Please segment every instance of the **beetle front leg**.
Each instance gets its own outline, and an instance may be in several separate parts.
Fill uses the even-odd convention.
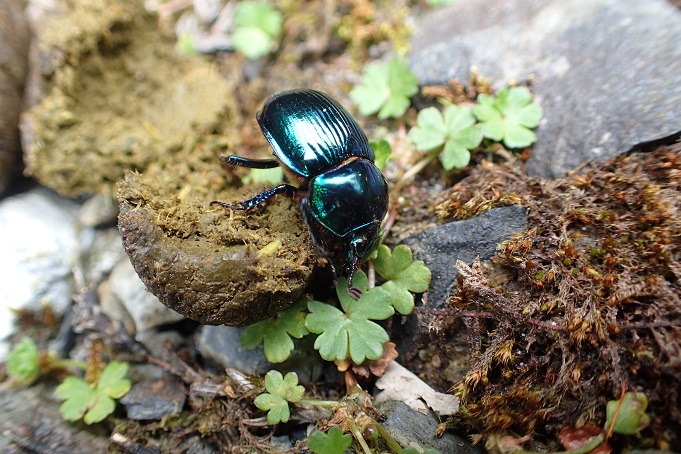
[[[277,195],[283,194],[289,197],[294,198],[298,191],[298,188],[287,184],[280,184],[280,185],[261,193],[250,199],[239,202],[236,204],[230,204],[218,201],[212,201],[210,205],[218,205],[230,209],[249,211],[266,202],[271,198]]]

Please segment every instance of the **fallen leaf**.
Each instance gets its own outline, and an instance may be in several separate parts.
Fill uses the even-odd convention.
[[[375,403],[393,400],[404,402],[413,409],[422,413],[427,413],[429,408],[439,415],[451,415],[458,412],[460,399],[456,396],[436,391],[411,372],[395,361],[391,361],[384,375],[376,382],[376,386],[383,391],[376,396]]]

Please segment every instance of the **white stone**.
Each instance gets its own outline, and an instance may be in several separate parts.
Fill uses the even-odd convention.
[[[44,188],[37,188],[28,192],[4,199],[0,203],[0,360],[4,359],[7,353],[6,337],[11,334],[14,328],[15,317],[13,310],[38,310],[44,305],[49,304],[55,313],[62,314],[72,301],[73,287],[72,268],[78,252],[77,204],[70,200],[63,198]]]

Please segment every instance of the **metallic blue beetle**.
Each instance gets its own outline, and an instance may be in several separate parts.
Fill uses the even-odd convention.
[[[366,136],[350,113],[337,102],[322,92],[306,89],[298,89],[278,93],[267,100],[262,110],[257,113],[257,120],[263,133],[273,148],[275,159],[254,160],[236,156],[223,157],[223,161],[229,165],[253,168],[272,168],[282,165],[289,175],[300,183],[298,187],[282,184],[237,204],[214,202],[226,208],[249,211],[279,193],[300,200],[300,206],[319,254],[328,259],[335,277],[337,266],[348,279],[348,289],[352,299],[358,299],[361,294],[359,289],[352,287],[352,278],[360,263],[366,260],[379,241],[381,222],[387,212],[389,199],[387,184],[381,172],[374,164],[375,157]]]

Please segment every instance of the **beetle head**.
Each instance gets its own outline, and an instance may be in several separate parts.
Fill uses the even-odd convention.
[[[346,256],[343,270],[343,274],[347,275],[349,295],[356,301],[362,293],[358,288],[352,286],[353,277],[355,272],[361,263],[369,258],[370,255],[377,245],[380,239],[379,231],[381,222],[377,221],[353,231],[347,235],[345,247]]]

